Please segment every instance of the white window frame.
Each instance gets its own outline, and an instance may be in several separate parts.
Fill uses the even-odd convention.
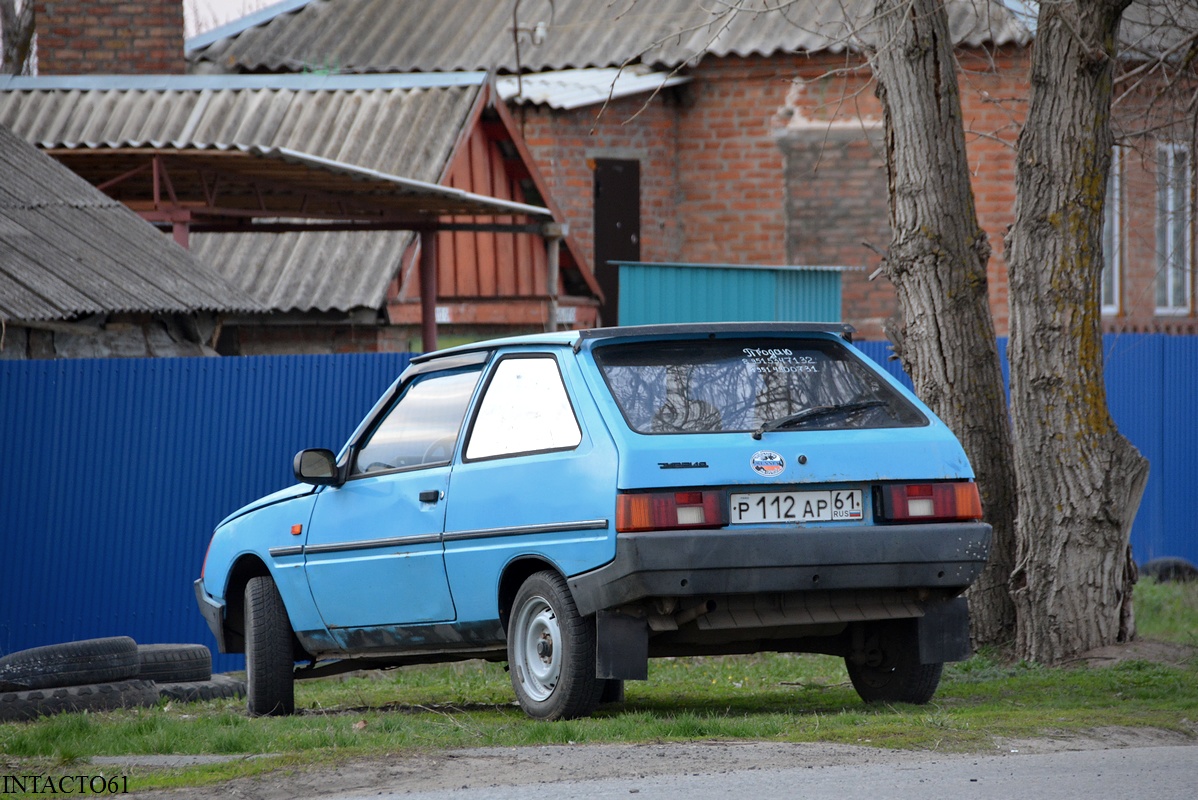
[[[1165,142],[1158,145],[1156,224],[1156,270],[1154,292],[1157,315],[1185,315],[1190,313],[1192,308],[1193,238],[1193,164],[1191,148],[1185,143]]]
[[[1103,268],[1100,281],[1100,295],[1101,313],[1105,315],[1116,315],[1121,311],[1122,277],[1124,266],[1123,239],[1124,204],[1123,152],[1120,146],[1113,147],[1104,208],[1103,247]]]

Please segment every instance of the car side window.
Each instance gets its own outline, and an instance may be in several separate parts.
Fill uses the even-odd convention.
[[[454,448],[468,405],[481,374],[480,369],[452,372],[436,372],[418,377],[404,389],[398,400],[368,435],[356,454],[353,474],[358,475],[390,470],[445,464],[451,460]]]
[[[555,359],[547,356],[530,358],[522,357],[505,359],[498,364],[483,396],[466,448],[465,459],[472,460],[576,448],[582,440],[581,431]]]

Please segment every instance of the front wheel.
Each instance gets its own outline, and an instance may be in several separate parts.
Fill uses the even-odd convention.
[[[248,712],[253,716],[288,715],[294,713],[294,663],[290,622],[280,594],[272,578],[261,576],[250,579],[245,590],[245,638],[247,681],[246,691]]]
[[[545,571],[530,576],[521,587],[514,601],[507,637],[508,658],[511,680],[521,708],[531,717],[544,720],[568,719],[589,716],[598,704],[606,682],[595,678],[595,656],[596,640],[594,619],[580,617],[564,579],[555,572]]]
[[[924,664],[920,662],[917,631],[913,620],[905,620],[875,627],[867,636],[864,648],[845,659],[850,680],[861,699],[867,703],[896,703],[927,704],[936,692],[943,670],[943,663]]]

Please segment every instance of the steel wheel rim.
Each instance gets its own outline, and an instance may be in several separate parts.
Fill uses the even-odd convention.
[[[523,687],[528,696],[535,701],[542,702],[551,696],[559,680],[561,672],[561,632],[555,612],[546,600],[538,596],[530,599],[520,610],[515,629],[519,638],[516,643],[515,654]]]

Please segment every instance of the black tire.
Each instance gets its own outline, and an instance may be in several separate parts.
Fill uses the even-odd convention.
[[[943,663],[924,664],[920,663],[917,633],[914,620],[900,620],[895,622],[873,625],[867,633],[865,652],[857,659],[852,656],[846,657],[845,661],[850,680],[861,699],[867,703],[907,703],[921,705],[929,702],[937,690],[943,671]]]
[[[0,694],[0,722],[37,719],[38,717],[61,713],[86,711],[91,712],[133,707],[148,707],[156,705],[159,699],[159,689],[153,681],[136,679],[119,682],[50,688]]]
[[[545,571],[530,576],[521,587],[514,600],[507,637],[510,677],[520,705],[530,717],[543,720],[569,719],[589,716],[597,707],[606,682],[595,677],[596,637],[594,619],[580,616],[564,579],[555,572]]]
[[[1198,567],[1183,558],[1175,557],[1168,557],[1150,560],[1140,567],[1140,572],[1145,576],[1153,578],[1160,582],[1177,582],[1198,581]]]
[[[130,637],[108,637],[44,646],[16,652],[0,658],[0,690],[23,691],[70,686],[112,683],[138,677],[138,654],[136,642]]]
[[[209,679],[201,681],[166,683],[157,684],[159,695],[165,699],[181,702],[193,702],[232,698],[242,698],[246,696],[246,682],[226,675],[212,675]]]
[[[252,716],[268,716],[289,715],[294,712],[294,662],[292,644],[293,635],[286,609],[273,579],[267,576],[250,578],[245,590],[245,649],[247,673],[247,709]]]
[[[205,681],[212,677],[211,665],[212,661],[211,652],[206,646],[197,644],[153,644],[149,645],[138,645],[139,669],[138,677],[151,680],[161,684],[170,683]]]

